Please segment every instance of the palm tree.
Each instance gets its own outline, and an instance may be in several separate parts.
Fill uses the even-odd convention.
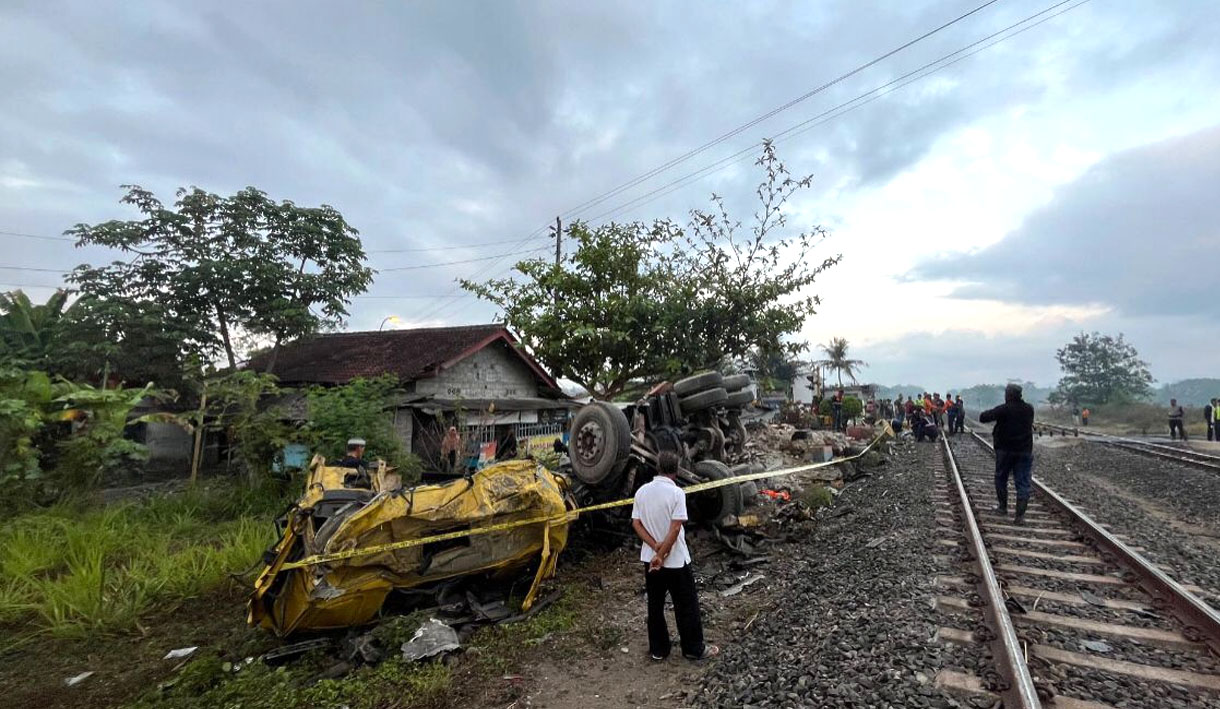
[[[71,309],[67,307],[68,291],[60,289],[48,298],[47,303],[35,305],[23,291],[19,290],[0,294],[0,352],[10,358],[27,361],[36,366],[42,365],[50,354],[59,322]]]
[[[842,387],[842,377],[845,373],[852,382],[856,383],[856,375],[861,367],[868,365],[863,361],[848,358],[848,341],[844,338],[832,338],[829,343],[818,346],[825,353],[826,358],[815,362],[819,366],[837,372],[839,387]]]

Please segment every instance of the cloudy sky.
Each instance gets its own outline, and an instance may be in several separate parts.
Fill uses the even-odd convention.
[[[355,301],[349,328],[373,329],[389,314],[413,323],[487,322],[496,311],[455,291],[454,278],[506,275],[514,260],[552,247],[540,230],[560,214],[592,221],[679,218],[717,192],[747,221],[758,176],[747,158],[698,172],[773,135],[791,171],[814,174],[814,185],[790,206],[790,226],[822,225],[833,233],[823,249],[845,259],[815,285],[825,304],[799,337],[812,343],[848,336],[871,381],[944,387],[1020,378],[1050,384],[1058,377],[1052,351],[1079,330],[1123,331],[1149,361],[1158,381],[1220,373],[1220,42],[1220,4],[1210,0],[1074,0],[979,45],[975,43],[1056,4],[1056,0],[1001,0],[629,189],[582,209],[574,209],[976,8],[983,0],[792,3],[598,3],[60,2],[7,0],[0,13],[0,288],[21,285],[40,296],[60,281],[57,271],[111,256],[51,238],[76,223],[133,216],[118,204],[121,184],[137,183],[166,195],[184,184],[224,193],[254,184],[279,199],[335,205],[361,232],[378,276],[371,293]],[[928,74],[891,82],[967,46]]]

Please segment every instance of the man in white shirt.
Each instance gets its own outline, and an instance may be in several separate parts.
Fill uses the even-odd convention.
[[[633,527],[643,543],[640,558],[644,563],[647,598],[647,622],[650,654],[653,660],[665,660],[671,649],[671,641],[664,615],[666,594],[672,598],[683,656],[697,660],[719,654],[715,645],[705,645],[694,578],[690,565],[691,558],[685,540],[683,524],[688,519],[685,492],[675,483],[679,462],[678,456],[672,452],[662,452],[658,458],[658,474],[636,492],[632,513]]]

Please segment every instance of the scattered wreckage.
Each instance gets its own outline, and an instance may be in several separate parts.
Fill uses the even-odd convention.
[[[675,382],[658,385],[639,401],[625,407],[594,401],[578,411],[570,424],[569,463],[555,473],[530,460],[501,462],[450,482],[403,487],[400,477],[381,461],[371,470],[332,466],[319,456],[311,462],[303,496],[278,522],[281,539],[265,554],[265,566],[248,601],[248,622],[284,636],[298,631],[334,629],[366,624],[378,614],[391,591],[430,591],[455,578],[514,578],[537,565],[523,609],[531,607],[541,581],[553,574],[558,556],[567,543],[572,510],[595,503],[626,499],[656,474],[657,456],[671,450],[681,457],[679,485],[722,480],[760,470],[760,466],[744,464],[746,436],[740,413],[754,399],[747,376],[704,372]],[[742,485],[731,484],[692,494],[689,505],[693,520],[724,528],[737,525],[744,506]],[[612,522],[627,513],[625,506],[608,511]]]

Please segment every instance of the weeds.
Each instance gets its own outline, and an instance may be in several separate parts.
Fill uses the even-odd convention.
[[[61,506],[14,517],[0,526],[0,622],[61,636],[82,637],[95,633],[133,628],[139,617],[157,604],[196,595],[222,582],[228,574],[247,568],[272,541],[272,528],[266,521],[281,499],[273,492],[229,486],[90,510]]]

